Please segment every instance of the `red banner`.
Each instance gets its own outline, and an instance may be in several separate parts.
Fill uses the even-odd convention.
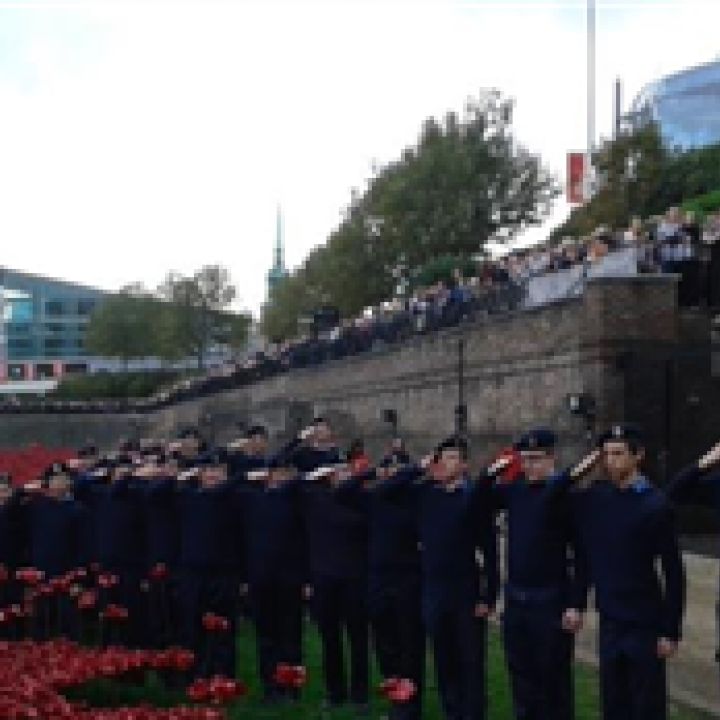
[[[585,165],[586,157],[585,153],[579,152],[570,152],[567,156],[567,184],[566,193],[568,202],[574,204],[580,204],[584,202],[585,198],[584,190],[585,176]]]

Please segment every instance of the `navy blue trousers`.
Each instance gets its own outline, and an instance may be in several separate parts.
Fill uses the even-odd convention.
[[[572,720],[574,713],[573,675],[572,666],[574,643],[573,635],[562,630],[561,621],[564,608],[555,600],[551,598],[544,602],[542,598],[527,599],[514,596],[508,591],[502,626],[506,659],[510,677],[515,720]]]
[[[178,587],[179,597],[179,628],[182,645],[195,653],[196,659],[193,672],[194,677],[210,677],[217,674],[232,678],[236,672],[235,642],[237,627],[237,616],[239,589],[239,582],[235,573],[225,572],[215,569],[184,568],[180,570]],[[222,632],[208,632],[204,630],[202,622],[203,615],[209,612],[221,616],[229,621],[229,630]]]
[[[271,699],[293,695],[288,690],[277,686],[273,679],[277,665],[282,663],[294,665],[302,665],[302,633],[303,615],[302,584],[277,580],[264,580],[260,582],[250,582],[250,605],[256,632],[256,641],[259,672],[266,698]]]
[[[389,717],[395,720],[420,720],[422,713],[422,691],[424,683],[425,653],[425,637],[421,611],[421,588],[419,575],[403,576],[371,578],[369,602],[370,621],[376,658],[383,678],[409,678],[415,683],[417,693],[410,702],[392,704]]]
[[[324,577],[314,579],[313,585],[314,593],[315,617],[321,637],[324,682],[328,701],[333,704],[341,704],[349,699],[352,703],[363,704],[368,703],[369,687],[369,633],[366,598],[367,588],[365,578],[334,578]],[[350,658],[350,683],[348,689],[343,647],[343,634],[347,636]]]
[[[139,567],[112,565],[103,565],[103,570],[117,576],[119,581],[117,585],[109,589],[101,590],[100,600],[103,607],[110,603],[120,605],[128,611],[128,618],[124,621],[108,621],[103,624],[102,639],[104,644],[121,644],[133,648],[142,648],[147,646],[147,626],[146,605],[143,591],[141,585],[145,577]]]
[[[626,623],[621,623],[601,618],[599,638],[600,678],[602,705],[602,716],[604,720],[665,720],[667,716],[665,662],[657,656],[656,648],[658,636],[653,630]]]
[[[428,625],[428,630],[433,646],[439,695],[444,715],[447,720],[485,720],[487,715],[486,670],[487,642],[487,620],[474,617],[472,608],[440,612]]]

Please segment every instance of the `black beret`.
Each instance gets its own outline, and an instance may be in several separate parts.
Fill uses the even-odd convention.
[[[467,454],[468,450],[468,444],[466,440],[459,436],[450,436],[437,445],[436,453],[439,454],[446,450],[460,450],[463,454]]]
[[[542,450],[553,450],[557,443],[557,438],[554,432],[550,429],[541,427],[531,430],[523,435],[514,445],[515,449],[519,451]]]
[[[64,463],[60,462],[55,462],[46,468],[44,475],[48,476],[64,474],[68,472],[68,468]]]
[[[213,449],[202,454],[199,458],[196,464],[205,467],[214,467],[228,464],[228,454],[223,449]]]
[[[630,423],[616,423],[610,427],[607,431],[601,434],[598,440],[598,445],[601,446],[610,441],[625,441],[637,445],[642,445],[644,442],[644,436],[641,428],[637,425]]]
[[[93,457],[98,454],[98,450],[96,446],[91,444],[89,444],[82,447],[78,450],[77,455],[80,458],[84,458]]]
[[[267,437],[268,433],[267,429],[262,425],[256,424],[247,429],[245,436],[247,438],[258,436],[262,436]]]

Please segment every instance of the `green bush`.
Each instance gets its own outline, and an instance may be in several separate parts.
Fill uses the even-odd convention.
[[[710,213],[720,210],[720,189],[717,189],[686,201],[682,204],[682,209],[686,211],[693,211],[701,218]]]
[[[138,398],[149,397],[165,386],[174,382],[179,378],[179,373],[166,371],[155,371],[151,372],[103,373],[88,375],[76,375],[63,378],[52,396],[57,399],[68,400],[84,400]]]

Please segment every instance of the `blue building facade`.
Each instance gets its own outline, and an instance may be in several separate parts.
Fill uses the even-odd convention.
[[[88,355],[85,348],[85,336],[90,316],[105,294],[99,289],[20,272],[0,267],[0,380],[34,380],[58,378],[69,372],[85,372],[88,368]]]
[[[631,106],[630,117],[633,122],[651,119],[657,122],[667,146],[684,150],[720,143],[720,59],[666,77],[649,84],[638,94]]]

